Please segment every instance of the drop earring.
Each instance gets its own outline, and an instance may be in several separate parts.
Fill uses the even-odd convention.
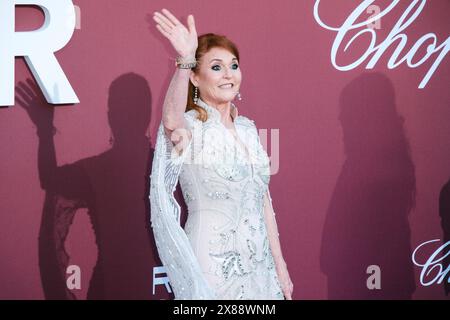
[[[238,92],[237,97],[240,102],[242,99],[240,92]]]
[[[196,105],[198,101],[198,87],[195,87],[194,92],[194,96],[193,100]]]

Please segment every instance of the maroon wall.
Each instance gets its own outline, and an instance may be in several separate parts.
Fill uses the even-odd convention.
[[[56,55],[81,102],[77,105],[52,107],[44,101],[41,93],[27,92],[34,87],[22,84],[32,76],[22,57],[16,59],[16,105],[0,109],[0,254],[0,298],[25,299],[62,298],[123,298],[166,299],[171,297],[161,285],[152,295],[152,268],[159,264],[149,228],[148,180],[156,131],[167,86],[174,71],[173,60],[177,55],[153,25],[152,11],[168,8],[185,23],[188,14],[194,14],[199,34],[213,32],[227,35],[239,46],[243,76],[242,101],[236,102],[241,114],[253,119],[260,129],[279,130],[279,169],[272,177],[270,186],[279,225],[282,247],[294,285],[294,299],[367,298],[445,299],[443,284],[422,285],[419,278],[421,269],[412,263],[411,253],[422,242],[443,237],[439,207],[440,191],[450,178],[450,67],[447,55],[424,89],[417,88],[439,54],[433,55],[418,68],[409,68],[405,63],[391,70],[386,66],[397,45],[390,46],[372,70],[365,69],[368,60],[351,71],[339,71],[331,65],[330,52],[337,33],[320,27],[313,15],[314,1],[214,1],[76,0],[81,12],[80,26],[67,46]],[[408,38],[404,54],[426,33],[435,33],[439,45],[449,38],[450,1],[445,0],[428,1],[416,20],[404,32]],[[321,19],[329,25],[339,26],[357,6],[355,1],[322,0],[319,9]],[[32,8],[21,8],[17,11],[17,30],[37,29],[43,21],[42,12]],[[383,41],[412,0],[401,3],[382,19],[377,34],[377,45]],[[347,64],[361,56],[370,44],[367,35],[356,40],[345,53],[341,48],[338,54],[338,63]],[[81,290],[66,291],[64,265],[79,265],[82,271]],[[369,291],[366,287],[368,265],[380,265],[382,289]],[[422,261],[432,253],[436,246],[421,253]],[[374,1],[383,9],[392,1]],[[345,43],[359,30],[354,30],[344,38]],[[422,47],[414,61],[426,54]]]

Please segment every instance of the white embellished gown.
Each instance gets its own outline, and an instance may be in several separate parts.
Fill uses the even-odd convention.
[[[159,129],[152,169],[150,194],[152,227],[159,255],[165,267],[176,299],[269,300],[274,299],[284,299],[275,269],[273,256],[270,249],[264,216],[264,196],[266,192],[271,202],[268,186],[270,178],[269,159],[261,144],[254,122],[238,114],[236,106],[232,104],[237,137],[221,123],[219,111],[199,99],[197,104],[208,112],[208,119],[205,123],[195,118],[198,113],[194,110],[185,113],[185,122],[193,135],[181,156],[176,152],[171,141],[166,136],[161,122]],[[183,230],[180,225],[180,207],[172,195],[178,180],[188,209],[188,217]]]

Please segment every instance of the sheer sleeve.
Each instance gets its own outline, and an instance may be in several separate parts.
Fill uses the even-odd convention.
[[[192,146],[199,128],[203,123],[191,115],[185,112],[185,122],[191,130],[192,136],[187,146],[180,155],[176,151],[170,139],[166,136],[162,122],[159,127],[157,137],[152,167],[150,187],[151,217],[151,224],[160,259],[165,267],[176,299],[188,299],[192,300],[205,299],[216,299],[215,294],[203,274],[197,259],[193,251],[189,240],[180,224],[180,207],[173,195],[177,184],[182,165],[191,152]]]

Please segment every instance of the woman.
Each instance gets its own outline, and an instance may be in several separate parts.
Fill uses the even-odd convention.
[[[171,43],[179,55],[176,61],[176,70],[168,89],[164,103],[162,120],[159,128],[152,169],[150,194],[152,227],[159,254],[168,274],[176,299],[284,299],[292,299],[293,286],[281,251],[275,217],[268,187],[270,175],[269,158],[261,145],[254,122],[241,115],[232,101],[239,93],[242,76],[239,67],[239,54],[234,44],[225,37],[210,33],[197,37],[193,15],[187,17],[187,29],[167,10],[163,8],[162,13],[156,11],[153,16],[157,28]],[[178,180],[188,209],[188,218],[183,230],[180,225],[180,207],[172,195]]]

